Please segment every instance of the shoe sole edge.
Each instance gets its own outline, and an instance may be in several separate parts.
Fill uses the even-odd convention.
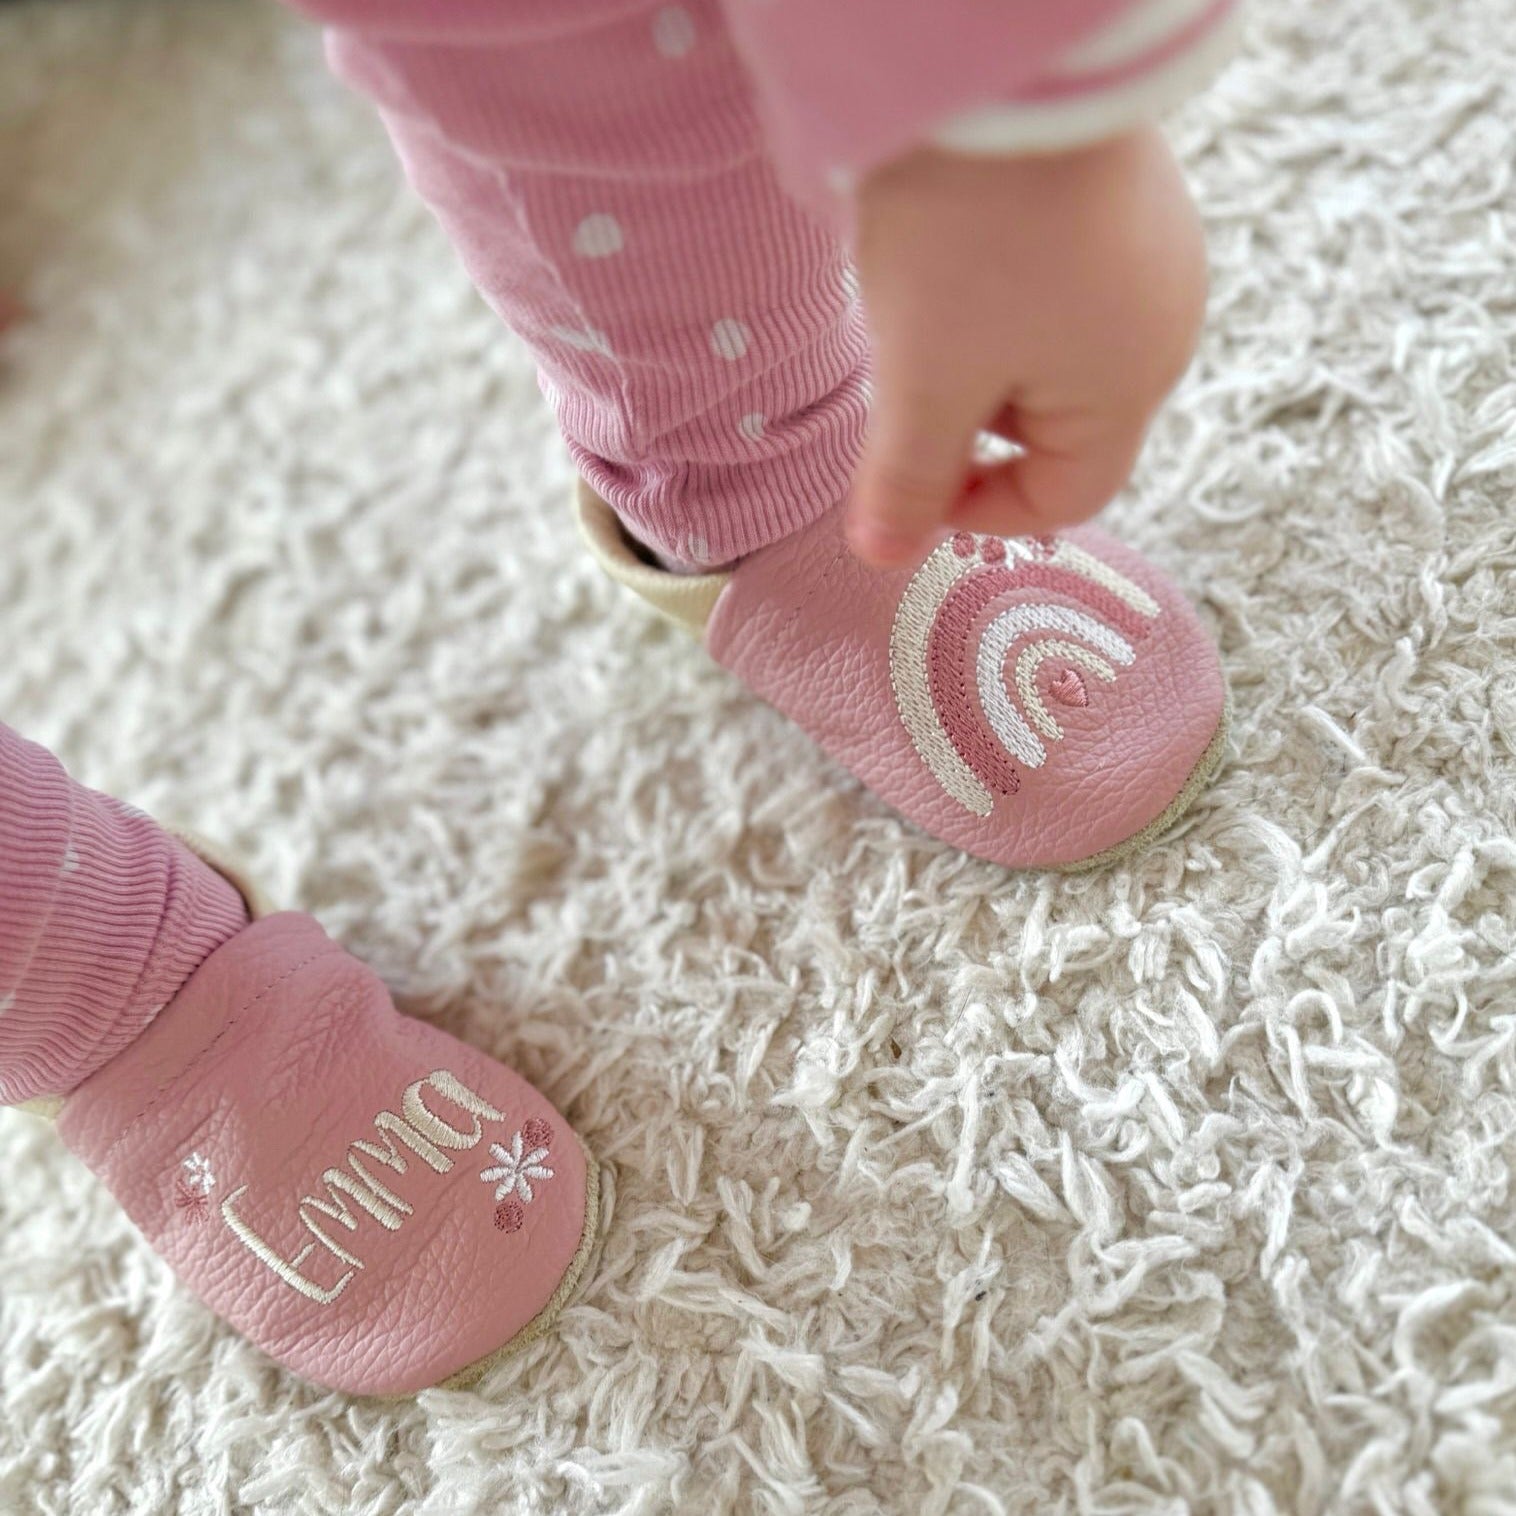
[[[1220,766],[1231,731],[1233,712],[1231,694],[1228,688],[1216,729],[1180,790],[1160,814],[1128,838],[1086,858],[1064,863],[1045,866],[1048,871],[1071,874],[1094,870],[1121,861],[1153,844],[1176,823],[1195,803]],[[1034,866],[1028,872],[1043,871]]]

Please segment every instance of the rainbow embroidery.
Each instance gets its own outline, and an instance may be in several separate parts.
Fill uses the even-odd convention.
[[[898,711],[919,755],[945,792],[974,814],[989,816],[996,796],[1016,793],[1020,768],[1039,768],[1048,758],[1047,742],[1060,740],[1064,734],[1040,692],[1036,677],[1043,661],[1056,658],[1065,666],[1046,686],[1055,700],[1073,707],[1089,705],[1087,677],[1108,684],[1136,658],[1135,647],[1147,634],[1160,606],[1143,589],[1076,544],[1057,538],[1005,539],[960,533],[936,549],[910,581],[898,607],[891,633],[890,666]],[[1077,604],[1027,600],[1021,592],[1040,589]],[[1007,663],[1015,650],[1012,683],[1017,700],[1006,683]]]

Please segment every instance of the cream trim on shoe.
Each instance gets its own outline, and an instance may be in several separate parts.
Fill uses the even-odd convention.
[[[280,909],[250,877],[242,863],[227,851],[191,830],[169,825],[168,830],[196,855],[237,889],[246,903],[251,921],[256,921]]]
[[[39,1096],[20,1103],[12,1108],[47,1121],[54,1121],[64,1105],[66,1096]]]
[[[577,483],[573,506],[580,533],[593,556],[610,577],[642,598],[659,614],[697,636],[701,635],[719,596],[732,577],[730,572],[689,575],[676,574],[647,563],[635,553],[614,512],[582,478]]]

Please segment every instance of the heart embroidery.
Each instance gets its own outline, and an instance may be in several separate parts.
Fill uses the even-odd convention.
[[[1044,698],[1077,708],[1089,705],[1088,675],[1110,684],[1133,663],[1161,608],[1145,590],[1087,550],[1063,538],[1002,539],[961,532],[935,549],[904,589],[890,633],[890,674],[899,713],[918,755],[946,793],[973,815],[990,816],[999,797],[1016,794],[1023,770],[1041,768],[1051,757],[1049,746],[1065,735]],[[1047,688],[1039,671],[1048,659],[1064,671]]]
[[[1089,703],[1087,687],[1081,675],[1073,668],[1065,668],[1051,680],[1048,686],[1049,693],[1065,705],[1076,707],[1087,707]]]

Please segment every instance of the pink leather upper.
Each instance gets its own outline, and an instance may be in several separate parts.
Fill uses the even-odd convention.
[[[58,1118],[63,1141],[105,1181],[148,1240],[204,1302],[282,1364],[322,1384],[354,1393],[404,1394],[436,1383],[503,1346],[545,1306],[578,1250],[585,1224],[586,1159],[576,1135],[545,1099],[515,1073],[437,1029],[397,1013],[382,982],[302,914],[280,913],[251,925],[214,953],[136,1041],[75,1091]]]
[[[1176,587],[1140,557],[1089,526],[1031,545],[961,534],[920,571],[878,572],[865,567],[846,548],[839,509],[806,530],[743,561],[717,603],[706,633],[712,655],[795,721],[870,788],[923,830],[1007,867],[1046,867],[1077,863],[1121,843],[1159,817],[1183,788],[1224,718],[1225,687],[1213,643]],[[1038,727],[1027,707],[1038,702],[1059,736]],[[1000,734],[1013,728],[1026,753],[1011,753]],[[1110,578],[1100,564],[1118,574],[1116,595],[1091,575]],[[986,708],[986,696],[1001,706],[999,733]],[[1017,688],[1019,667],[1033,698]]]

